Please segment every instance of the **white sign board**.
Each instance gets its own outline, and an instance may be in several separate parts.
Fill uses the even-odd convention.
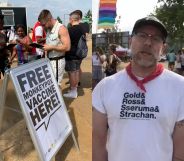
[[[67,112],[65,105],[55,78],[49,61],[48,59],[42,59],[28,64],[22,65],[14,69],[10,70],[10,75],[14,84],[18,98],[20,104],[29,130],[33,141],[42,161],[50,161],[54,156],[65,141],[67,137],[71,134],[72,130],[72,125]]]

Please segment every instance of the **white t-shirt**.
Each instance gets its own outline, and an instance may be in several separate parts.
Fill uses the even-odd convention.
[[[145,84],[146,93],[142,92],[133,80],[132,81],[125,70],[124,70],[104,79],[99,83],[97,85],[92,94],[92,103],[94,108],[98,110],[98,111],[107,115],[109,128],[107,147],[108,155],[108,161],[172,161],[173,146],[172,135],[174,128],[176,122],[184,119],[184,78],[181,76],[164,69],[162,74],[153,80]]]
[[[35,29],[35,36],[38,36],[43,37],[43,28],[41,26],[37,26]]]
[[[35,29],[35,37],[40,36],[38,37],[43,37],[43,28],[41,26],[37,26]],[[42,57],[43,53],[43,50],[38,48],[36,48],[36,51],[37,55],[41,55]]]
[[[184,54],[181,54],[180,59],[181,57],[181,65],[184,66]]]
[[[92,65],[95,66],[102,66],[103,64],[102,62],[101,64],[100,58],[95,54],[93,54],[92,57]],[[105,55],[101,55],[101,59],[105,61],[106,60],[106,56]]]

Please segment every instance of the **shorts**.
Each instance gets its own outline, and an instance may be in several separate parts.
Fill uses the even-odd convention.
[[[65,60],[63,57],[62,59],[58,59],[58,68],[57,65],[57,61],[55,60],[51,60],[50,62],[53,69],[54,73],[55,76],[57,81],[58,81],[58,85],[60,85],[63,78],[63,77],[65,70],[64,71],[65,65]]]
[[[82,60],[69,60],[71,61],[66,61],[65,70],[68,72],[76,71],[80,70],[80,67]]]
[[[93,66],[92,71],[92,79],[98,80],[102,80],[100,79],[104,78],[104,73],[102,67],[103,66]]]

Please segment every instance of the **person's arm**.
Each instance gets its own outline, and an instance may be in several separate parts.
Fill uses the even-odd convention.
[[[113,61],[113,56],[114,58],[113,54],[110,54],[109,56],[109,60],[108,64],[111,65]]]
[[[99,54],[99,52],[96,52],[97,55],[101,63],[102,64],[103,64],[105,60],[104,56]]]
[[[11,55],[9,63],[12,64],[14,59],[17,54],[17,51],[15,47],[13,49],[12,55]]]
[[[27,51],[32,52],[32,48],[29,44],[33,43],[32,42],[31,38],[28,36],[26,36],[26,44],[25,42],[26,49]]]
[[[32,43],[32,41],[29,36],[25,36],[23,39],[19,39],[15,40],[18,41],[16,42],[22,44],[24,46],[25,50],[30,52],[31,50],[32,52],[32,47],[28,45]]]
[[[45,44],[43,48],[45,51],[55,50],[61,52],[69,51],[70,49],[70,39],[68,31],[66,27],[65,26],[61,26],[59,30],[59,39],[60,37],[61,44],[56,46],[57,45],[49,45]]]
[[[108,161],[107,151],[106,149],[107,133],[108,129],[107,116],[104,114],[98,111],[94,108],[93,107],[92,121],[93,119],[92,126],[93,124],[92,139],[92,161]]]
[[[173,161],[184,161],[184,120],[177,122],[174,129],[173,138]]]
[[[44,38],[40,36],[36,36],[37,43],[40,44],[41,44],[46,41],[46,38]]]
[[[114,54],[116,60],[118,64],[122,62],[120,58],[116,55]]]

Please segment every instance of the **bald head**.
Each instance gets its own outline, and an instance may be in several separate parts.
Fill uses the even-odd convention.
[[[71,14],[70,17],[71,19],[75,21],[79,21],[80,20],[80,16],[79,15],[74,13],[75,14]]]
[[[70,15],[70,24],[72,25],[81,23],[80,22],[80,15],[74,12],[73,11]]]

